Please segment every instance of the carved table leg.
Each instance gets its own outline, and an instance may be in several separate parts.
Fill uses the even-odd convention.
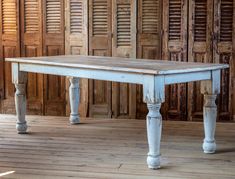
[[[147,105],[149,112],[147,116],[147,132],[149,148],[149,151],[147,159],[147,163],[149,168],[154,169],[160,168],[160,145],[162,126],[162,117],[160,113],[160,111],[161,103],[153,103],[155,104],[148,103]]]
[[[15,77],[18,79],[14,81],[16,90],[15,95],[15,101],[16,113],[17,119],[16,128],[19,134],[23,134],[26,133],[27,129],[27,123],[25,119],[26,111],[26,93],[25,91],[26,89],[27,73],[17,71],[15,75]]]
[[[203,143],[203,147],[204,153],[214,153],[216,149],[216,145],[214,137],[215,133],[216,123],[217,111],[217,107],[215,103],[215,102],[217,95],[209,95],[205,94],[204,97],[204,106],[203,108],[204,124],[205,138]]]
[[[70,105],[71,110],[70,117],[70,123],[72,124],[76,124],[80,122],[79,113],[78,115],[79,99],[79,95],[80,91],[79,88],[79,78],[77,78],[71,77],[70,79],[69,77],[70,85],[69,89]]]

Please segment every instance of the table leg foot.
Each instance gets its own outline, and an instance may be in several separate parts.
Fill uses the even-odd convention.
[[[153,156],[149,154],[148,155],[147,160],[148,168],[151,169],[159,169],[160,167],[160,155],[158,156]]]
[[[27,125],[26,122],[20,123],[21,122],[17,122],[16,127],[16,128],[18,132],[18,134],[26,134],[27,132],[26,133],[27,129]]]
[[[215,141],[208,141],[204,139],[203,146],[204,153],[210,154],[215,153],[216,149],[216,145]]]
[[[80,120],[79,115],[70,115],[70,119],[69,119],[71,124],[74,125],[72,124],[76,124],[80,123]]]

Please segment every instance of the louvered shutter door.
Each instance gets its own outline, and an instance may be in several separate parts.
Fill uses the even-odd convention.
[[[46,56],[60,55],[64,54],[64,7],[63,0],[43,0],[43,55]],[[45,107],[44,105],[46,115],[65,115],[66,104],[65,91],[65,78],[52,75],[44,75],[44,99]]]
[[[212,58],[212,45],[211,36],[213,28],[213,1],[209,0],[195,0],[193,1],[189,1],[189,34],[188,57],[188,61],[195,62],[206,62],[211,63],[213,59]],[[190,120],[202,119],[203,100],[203,96],[200,91],[200,82],[188,83],[188,110],[189,114],[188,115]]]
[[[112,29],[111,20],[111,5],[112,1],[108,0],[89,0],[89,55],[100,56],[111,56],[111,48],[112,40],[111,33]],[[111,108],[111,82],[93,80],[89,80],[89,116],[111,117],[112,113]]]
[[[113,3],[113,37],[112,56],[125,57],[130,58],[128,57],[136,58],[136,32],[137,2],[136,0],[114,0]],[[136,116],[136,85],[132,85],[124,83],[113,83],[112,88],[113,92],[112,93],[112,106],[114,113],[114,117],[119,117],[124,118],[122,117],[135,118]]]
[[[66,27],[65,34],[65,54],[70,55],[68,54],[77,55],[88,55],[88,5],[88,1],[86,0],[66,0],[65,3],[65,23]],[[79,110],[80,114],[82,117],[86,117],[88,105],[88,80],[84,79],[80,79],[80,103]],[[67,99],[67,113],[70,113],[69,100],[69,94],[66,95]],[[69,86],[70,85],[68,81],[66,82],[67,90]]]
[[[161,59],[161,11],[162,7],[161,4],[161,0],[139,0],[138,7],[138,35],[137,33],[138,40],[137,44],[138,44],[137,56],[138,58],[147,59]],[[137,88],[137,118],[145,118],[147,113],[147,108],[146,103],[143,102],[143,98],[142,85],[138,85]]]
[[[20,1],[21,5],[21,41],[21,56],[24,57],[42,56],[42,5],[40,0],[22,0]],[[43,75],[39,74],[32,73],[28,73],[27,94],[27,114],[38,114],[42,115],[43,113]]]
[[[214,10],[214,18],[215,16],[214,25],[214,36],[213,41],[214,63],[226,63],[230,65],[230,69],[223,70],[221,76],[221,91],[218,102],[219,116],[220,119],[223,120],[235,119],[235,109],[234,111],[235,99],[234,97],[235,93],[235,82],[234,84],[235,76],[235,56],[233,56],[235,48],[233,41],[234,39],[235,32],[233,32],[235,28],[235,17],[234,13],[235,0],[219,0],[215,1]]]
[[[0,49],[1,47],[0,53],[1,51],[0,57],[1,59],[9,57],[18,57],[20,56],[19,23],[19,0],[1,0],[0,3],[0,12],[1,19],[0,17],[1,26],[0,24],[1,32],[1,37],[0,41],[2,41],[1,44]],[[1,103],[2,111],[4,113],[15,113],[14,96],[14,85],[12,84],[11,71],[11,64],[7,62],[5,62],[4,67],[4,78],[5,90],[4,88],[5,94],[4,99]]]
[[[187,6],[188,0],[167,0],[163,2],[163,27],[164,31],[163,38],[163,59],[167,60],[176,61],[187,61]],[[166,87],[166,102],[163,108],[164,116],[167,116],[168,119],[179,119],[183,120],[186,119],[186,84],[179,84],[177,85],[171,85]]]

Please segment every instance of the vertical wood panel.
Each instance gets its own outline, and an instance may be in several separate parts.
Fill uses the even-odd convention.
[[[211,63],[213,62],[212,53],[212,42],[213,20],[213,1],[209,0],[197,0],[193,1],[189,1],[189,35],[188,40],[189,38],[188,53],[188,61],[193,62],[200,62]],[[190,120],[202,119],[203,111],[202,113],[203,105],[203,96],[200,92],[200,82],[188,83],[188,115]]]
[[[89,0],[89,55],[100,56],[111,56],[112,54],[111,47],[112,49],[112,36],[111,31],[112,33],[111,14],[111,5],[112,1],[108,0]],[[112,104],[111,103],[111,82],[94,80],[89,80],[89,115],[94,117],[97,116],[102,116],[111,117],[112,113],[111,108]]]
[[[223,70],[221,76],[221,92],[219,97],[218,104],[219,109],[218,111],[219,115],[219,119],[224,120],[229,120],[233,118],[233,112],[234,104],[233,98],[235,89],[233,84],[234,80],[234,59],[233,55],[234,51],[233,42],[234,37],[233,34],[233,26],[235,22],[234,15],[234,0],[219,0],[214,2],[214,36],[213,41],[214,63],[226,63],[230,65],[230,69]]]
[[[137,33],[138,40],[137,45],[138,43],[137,57],[143,59],[161,59],[161,28],[162,30],[161,23],[162,5],[161,0],[139,0],[138,7],[138,35]],[[143,89],[142,85],[137,85],[137,118],[145,118],[148,111],[147,108],[146,103],[143,102],[143,93],[142,89]]]
[[[65,54],[80,55],[88,55],[88,1],[80,0],[65,0],[65,23],[66,27],[65,34]],[[81,88],[80,97],[80,103],[79,110],[80,114],[82,117],[86,117],[88,112],[88,80],[84,79],[80,79],[80,90]],[[67,100],[67,115],[70,111],[69,101],[69,95],[68,92],[66,96]],[[66,89],[68,89],[70,84],[69,83],[67,79],[66,81]]]
[[[167,60],[176,61],[187,61],[187,10],[188,0],[167,0],[163,2],[163,28],[164,32],[163,37],[163,45],[162,49],[163,53],[163,59]],[[177,119],[186,120],[186,108],[187,104],[186,95],[186,84],[180,84],[178,85],[171,85],[166,87],[166,102],[164,106],[164,116],[170,119]]]
[[[46,56],[60,55],[64,54],[64,5],[63,0],[43,0],[43,55]],[[66,104],[65,93],[65,78],[52,75],[44,75],[44,110],[46,115],[65,115]]]
[[[234,93],[235,89],[235,37],[234,39],[235,35],[235,0],[233,0],[233,40],[232,44],[233,44],[232,46],[233,50],[232,48],[233,53],[232,54],[233,60],[232,60],[230,68],[231,68],[231,83],[232,89],[231,87],[231,92],[233,95],[232,97],[232,101],[230,105],[231,106],[230,110],[231,108],[232,118],[234,122],[235,120],[235,91]]]
[[[1,51],[0,58],[3,59],[6,57],[19,57],[20,55],[20,48],[19,25],[19,0],[1,0],[0,3],[1,14],[0,12],[1,19],[0,17],[1,25],[1,47],[0,45]],[[4,99],[1,103],[2,111],[4,113],[15,113],[14,98],[14,87],[12,83],[11,76],[11,65],[9,62],[5,62],[4,65],[4,93],[5,91]]]
[[[21,20],[21,56],[25,57],[42,56],[42,6],[41,1],[37,0],[22,0],[20,1],[21,5],[21,12],[20,16]],[[43,75],[39,74],[30,73],[28,74],[27,93],[27,113],[30,114],[38,114],[42,115],[43,113]]]
[[[129,0],[114,0],[113,3],[113,39],[112,52],[112,56],[136,58],[136,30],[137,4],[136,0],[131,1]],[[113,92],[112,93],[112,108],[114,113],[114,117],[121,117],[136,118],[136,85],[134,85],[123,83],[113,83],[112,88]]]

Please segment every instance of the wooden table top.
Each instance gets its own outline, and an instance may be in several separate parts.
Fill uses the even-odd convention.
[[[211,70],[221,69],[230,67],[226,64],[199,63],[191,62],[181,62],[161,60],[134,59],[132,58],[109,57],[91,56],[69,55],[63,56],[56,56],[34,57],[7,58],[6,57],[6,61],[13,62],[31,64],[54,66],[71,67],[78,68],[93,69],[114,71],[125,72],[139,73],[150,74],[167,74],[184,73],[197,72]]]

